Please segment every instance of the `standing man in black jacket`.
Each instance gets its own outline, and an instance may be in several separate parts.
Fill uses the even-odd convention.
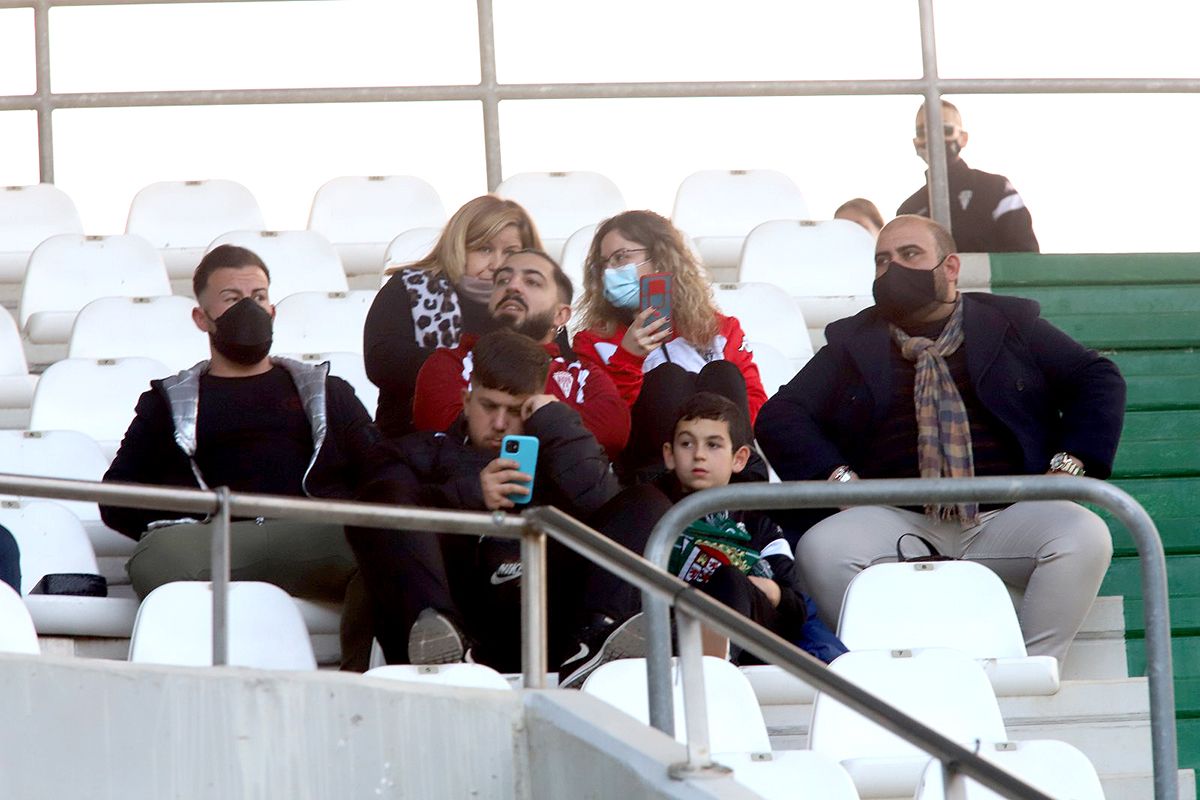
[[[884,226],[876,245],[875,306],[827,327],[827,345],[761,410],[755,431],[769,461],[783,479],[848,481],[860,478],[950,477],[1026,474],[1109,476],[1123,421],[1125,385],[1115,365],[1040,318],[1035,301],[956,290],[960,264],[951,235],[925,217],[903,216]],[[1052,501],[978,507],[967,504],[910,509],[858,506],[823,519],[800,537],[795,556],[804,587],[813,595],[827,624],[836,624],[845,588],[856,573],[875,563],[895,560],[900,534],[915,532],[933,541],[943,554],[983,562],[1009,584],[1026,590],[1018,615],[1030,654],[1063,657],[1095,597],[1113,549],[1107,527],[1098,516],[1074,502]]]
[[[960,250],[967,253],[1022,252],[1039,252],[1039,245],[1033,230],[1030,212],[1011,182],[1004,176],[970,168],[959,154],[968,142],[968,133],[962,129],[962,117],[955,105],[942,100],[943,134],[946,144],[951,230]],[[897,215],[914,214],[927,217],[931,214],[928,181],[926,186],[914,193],[897,209]],[[920,158],[928,163],[928,156],[925,106],[921,105],[916,118],[916,133],[913,143]]]

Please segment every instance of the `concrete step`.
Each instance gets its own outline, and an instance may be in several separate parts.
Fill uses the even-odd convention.
[[[1154,796],[1153,774],[1149,772],[1125,773],[1105,776],[1101,774],[1101,784],[1106,800],[1147,800]],[[1178,776],[1179,800],[1197,800],[1194,770],[1180,770]],[[911,800],[911,797],[905,797],[889,798],[889,800]]]
[[[1103,596],[1097,598],[1077,635],[1060,669],[1060,676],[1063,680],[1108,679],[1122,678],[1128,675],[1125,640],[1124,600],[1122,596]]]

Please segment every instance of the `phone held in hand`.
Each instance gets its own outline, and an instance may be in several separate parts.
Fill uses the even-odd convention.
[[[518,462],[518,471],[532,476],[529,481],[519,483],[529,489],[529,494],[522,495],[516,494],[508,495],[508,499],[517,504],[525,504],[531,501],[533,484],[533,476],[535,476],[539,446],[539,441],[536,437],[523,435],[507,435],[502,439],[501,450],[501,457]]]
[[[673,276],[667,273],[652,273],[640,277],[640,292],[639,311],[654,307],[655,312],[647,317],[644,324],[648,326],[660,318],[671,316]]]

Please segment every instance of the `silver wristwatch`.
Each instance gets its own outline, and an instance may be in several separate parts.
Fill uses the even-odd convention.
[[[1070,454],[1065,452],[1060,452],[1053,455],[1049,463],[1050,470],[1056,472],[1060,472],[1075,476],[1082,476],[1086,473],[1082,462]]]

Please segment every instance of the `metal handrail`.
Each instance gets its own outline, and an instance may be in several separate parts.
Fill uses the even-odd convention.
[[[654,528],[644,551],[647,560],[665,569],[672,546],[688,524],[706,514],[727,509],[781,509],[870,505],[922,505],[928,502],[1010,502],[1034,500],[1067,500],[1092,503],[1111,511],[1129,531],[1139,552],[1142,578],[1155,797],[1159,800],[1176,800],[1178,789],[1174,694],[1166,565],[1163,546],[1154,523],[1141,505],[1121,489],[1097,479],[1056,476],[1005,476],[968,478],[863,480],[845,483],[817,481],[728,485],[695,493],[673,506]],[[670,678],[670,624],[667,606],[655,593],[643,593],[643,611],[646,616],[649,647],[647,662],[651,723],[662,731],[673,731]]]

